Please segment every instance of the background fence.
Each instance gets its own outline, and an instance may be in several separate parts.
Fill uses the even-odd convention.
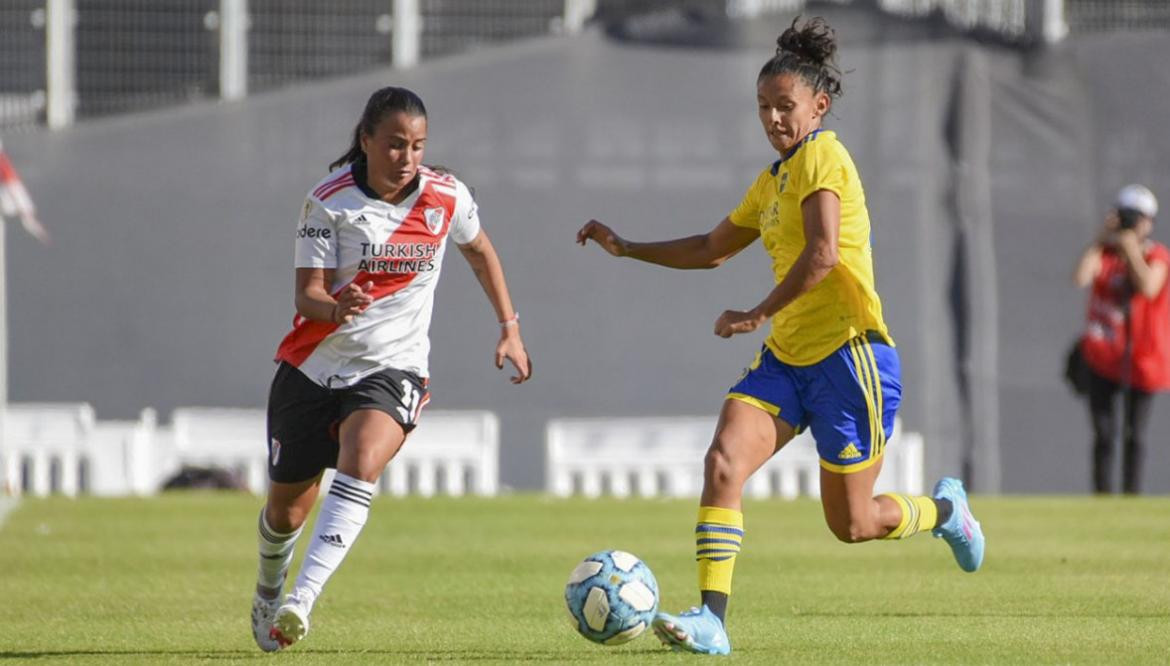
[[[7,0],[0,9],[0,131],[22,130],[51,120],[49,96],[68,95],[60,116],[67,125],[73,117],[90,118],[222,96],[235,97],[234,89],[261,91],[301,81],[351,74],[393,64],[409,66],[420,58],[434,58],[520,38],[576,31],[594,13],[613,24],[641,16],[653,26],[699,13],[741,18],[799,10],[818,3],[795,0],[353,0],[326,3],[311,0]],[[1058,40],[1070,29],[1075,33],[1170,26],[1170,4],[1151,0],[840,0],[834,4],[870,4],[883,11],[910,19],[939,21],[959,30],[1021,44]],[[57,14],[67,57],[57,64],[51,63],[47,47]],[[638,22],[622,26],[637,31]],[[66,79],[54,88],[53,78]]]
[[[236,483],[254,493],[262,493],[267,485],[265,411],[260,409],[209,408],[181,408],[174,411],[169,425],[160,424],[154,410],[144,410],[137,420],[98,421],[89,403],[9,404],[0,443],[0,495],[96,494],[109,496],[154,494],[171,478],[190,467],[226,471]],[[496,495],[499,489],[499,421],[491,412],[437,410],[427,414],[404,448],[382,475],[377,490],[394,495]]]
[[[237,97],[235,90],[267,90],[294,82],[347,75],[389,65],[410,66],[421,57],[434,58],[499,42],[578,29],[585,18],[593,12],[593,0],[11,0],[0,7],[0,130],[26,129],[49,120],[50,124],[68,124],[74,115],[83,119],[222,96]],[[52,78],[62,78],[68,121],[52,122],[48,106]],[[56,66],[48,59],[48,44],[56,16],[68,58]]]
[[[191,467],[226,471],[243,489],[262,494],[267,486],[265,410],[224,408],[176,408],[168,426],[160,425],[154,410],[145,409],[137,420],[99,421],[87,403],[15,404],[8,407],[0,447],[0,495],[146,495],[156,493],[172,478]],[[702,485],[703,457],[715,429],[715,418],[707,417],[554,419],[546,426],[546,491],[555,496],[698,496]],[[436,410],[428,413],[378,481],[378,491],[393,495],[495,496],[499,491],[499,419],[490,412]],[[812,439],[806,432],[792,441],[753,477],[745,492],[751,497],[819,497],[819,461]],[[902,432],[900,420],[889,443],[877,491],[923,492],[923,443],[920,435]]]

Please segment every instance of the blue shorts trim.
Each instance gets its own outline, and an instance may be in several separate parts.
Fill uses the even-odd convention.
[[[768,347],[763,347],[743,376],[728,392],[727,398],[751,404],[787,422],[799,433],[809,427],[815,440],[822,468],[839,473],[853,473],[869,467],[882,458],[888,438],[892,435],[894,420],[901,397],[900,363],[896,350],[877,335],[860,335],[850,340],[830,356],[815,364],[807,366],[793,366],[778,360]]]

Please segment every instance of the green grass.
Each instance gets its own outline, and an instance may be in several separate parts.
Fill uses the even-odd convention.
[[[580,557],[596,550],[621,547],[649,562],[661,584],[663,608],[677,611],[696,601],[692,533],[694,501],[559,501],[525,494],[497,499],[378,500],[364,534],[318,603],[308,639],[278,656],[261,654],[251,642],[248,614],[255,568],[254,521],[261,500],[241,495],[195,493],[148,499],[24,500],[0,529],[0,662],[165,663],[186,661],[324,663],[695,663],[697,656],[669,654],[650,636],[615,649],[592,645],[572,632],[562,601],[563,582]],[[729,663],[788,664],[1167,663],[1170,659],[1170,499],[975,498],[975,507],[990,540],[984,569],[975,575],[960,572],[943,542],[921,535],[905,542],[847,545],[836,542],[823,524],[819,505],[811,501],[750,503],[729,623],[734,650]]]

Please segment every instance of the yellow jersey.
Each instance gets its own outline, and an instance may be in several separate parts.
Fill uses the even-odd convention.
[[[859,174],[849,154],[832,131],[818,130],[811,133],[779,160],[762,171],[728,219],[736,225],[759,230],[764,247],[772,259],[776,285],[783,280],[805,246],[801,203],[819,189],[836,193],[840,201],[840,225],[838,263],[823,280],[774,315],[767,345],[780,361],[792,365],[812,365],[826,358],[852,338],[868,331],[876,331],[892,344],[882,314],[880,299],[875,289],[871,244],[871,227]]]

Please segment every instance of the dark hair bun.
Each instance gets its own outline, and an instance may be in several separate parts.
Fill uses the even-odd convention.
[[[811,64],[821,66],[832,63],[837,47],[834,30],[819,16],[805,22],[803,26],[797,28],[798,16],[789,28],[782,33],[777,40],[778,45],[776,55],[781,56],[790,53]]]

